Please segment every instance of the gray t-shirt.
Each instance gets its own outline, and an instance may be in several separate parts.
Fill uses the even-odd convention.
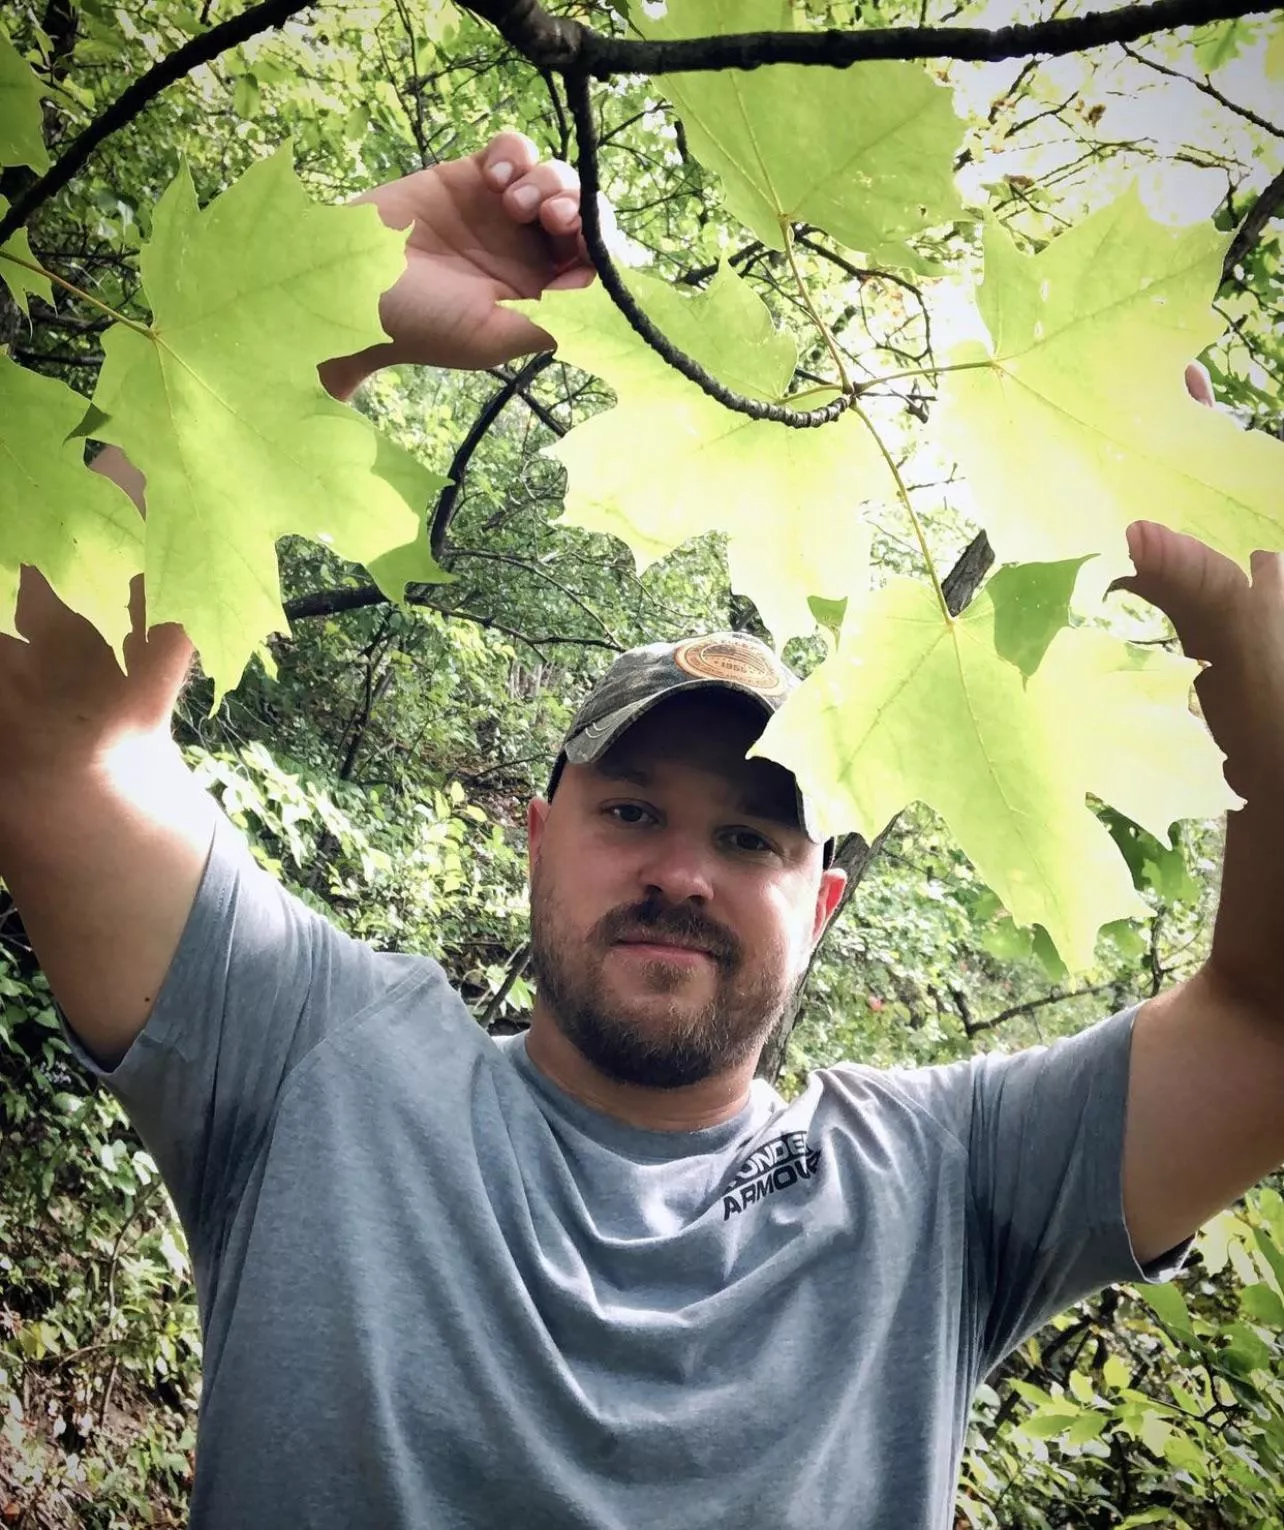
[[[570,1099],[531,1065],[520,1037],[497,1044],[479,1028],[434,961],[377,953],[337,932],[262,873],[224,820],[172,968],[148,1024],[117,1069],[106,1075],[160,1166],[190,1239],[204,1330],[204,1376],[191,1525],[207,1530],[748,1530],[948,1530],[971,1396],[979,1381],[1020,1339],[1076,1299],[1114,1280],[1167,1274],[1181,1255],[1141,1271],[1121,1217],[1121,1160],[1132,1012],[1049,1047],[924,1069],[881,1071],[849,1063],[819,1071],[791,1105],[760,1081],[735,1119],[698,1132],[635,1129]]]

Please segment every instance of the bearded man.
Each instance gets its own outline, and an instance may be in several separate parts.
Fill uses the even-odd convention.
[[[1262,560],[1252,583],[1197,543],[1142,525],[1132,535],[1139,589],[1169,610],[1189,651],[1213,661],[1205,708],[1248,807],[1231,817],[1220,920],[1208,963],[1193,980],[1051,1047],[913,1071],[835,1065],[788,1104],[753,1073],[760,1049],[798,984],[844,886],[791,774],[747,752],[796,682],[767,648],[735,633],[648,646],[620,657],[581,706],[529,821],[536,1000],[528,1033],[496,1043],[482,1032],[432,960],[372,952],[291,898],[264,872],[184,766],[169,727],[192,653],[177,629],[147,630],[140,600],[123,675],[100,639],[27,571],[17,619],[28,644],[0,636],[0,861],[82,1061],[121,1098],[163,1174],[189,1238],[200,1303],[205,1362],[191,1523],[196,1530],[687,1530],[691,1529],[948,1530],[972,1393],[1012,1346],[1068,1304],[1114,1280],[1163,1279],[1178,1267],[1196,1227],[1284,1159],[1284,1024],[1279,1020],[1284,617],[1278,562]],[[574,176],[506,133],[474,157],[426,170],[372,194],[386,222],[411,229],[407,273],[383,304],[389,344],[322,370],[340,398],[386,362],[488,367],[551,343],[502,300],[588,282]],[[117,452],[98,459],[143,505],[144,485]]]

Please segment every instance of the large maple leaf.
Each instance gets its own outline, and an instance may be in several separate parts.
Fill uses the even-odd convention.
[[[1184,389],[1184,367],[1221,333],[1222,322],[1212,311],[1227,240],[1206,224],[1177,231],[1154,222],[1134,190],[1059,237],[1035,257],[1020,254],[1000,226],[990,224],[985,234],[985,276],[977,301],[993,342],[991,351],[971,342],[950,357],[951,364],[972,367],[943,376],[940,428],[970,481],[983,522],[1002,560],[1025,561],[1099,554],[1088,576],[1100,589],[1111,578],[1131,571],[1124,530],[1136,518],[1153,519],[1195,536],[1246,565],[1253,549],[1284,549],[1284,445],[1260,432],[1244,432],[1230,419],[1191,400]]]
[[[915,63],[875,61],[844,70],[779,64],[754,70],[665,75],[658,85],[680,114],[693,155],[722,178],[729,208],[769,247],[783,249],[783,223],[811,222],[852,248],[879,259],[913,264],[906,240],[928,228],[948,223],[962,215],[952,169],[964,133],[949,92]],[[794,29],[794,7],[786,0],[670,0],[664,15],[655,18],[634,2],[629,16],[641,35],[656,40]]]
[[[872,839],[900,809],[916,799],[936,809],[1019,925],[1043,925],[1069,968],[1090,966],[1097,929],[1110,921],[1145,914],[1125,862],[1085,800],[1088,792],[1109,802],[1166,841],[1172,823],[1182,816],[1212,816],[1237,802],[1222,778],[1220,754],[1186,704],[1195,663],[1154,649],[1131,647],[1092,629],[1063,627],[1047,640],[1069,593],[1061,569],[1054,565],[992,580],[959,618],[947,622],[928,587],[898,578],[876,593],[845,629],[837,652],[815,671],[769,724],[755,750],[793,770],[831,829],[851,828]],[[1027,676],[1015,659],[1043,650],[1042,662]]]
[[[72,435],[85,415],[86,401],[55,379],[42,377],[0,356],[0,632],[18,635],[14,622],[21,564],[37,566],[63,601],[98,627],[123,661],[123,643],[129,628],[129,582],[143,564],[143,523],[134,505],[114,483],[83,465],[83,440]]]
[[[559,357],[602,378],[616,394],[617,405],[574,429],[548,450],[568,468],[565,523],[617,536],[629,546],[642,569],[698,534],[726,532],[732,587],[751,598],[778,644],[815,629],[808,596],[835,600],[860,594],[866,584],[870,536],[858,504],[888,486],[886,469],[864,425],[850,414],[821,429],[796,430],[727,410],[673,370],[636,335],[599,284],[585,290],[548,292],[540,301],[514,304],[557,339]],[[655,279],[635,273],[626,278],[636,297],[673,343],[735,389],[760,400],[781,398],[793,374],[797,350],[791,336],[775,330],[765,306],[729,267],[723,267],[705,292],[684,299]]]
[[[374,207],[320,207],[309,201],[283,150],[257,165],[203,211],[198,209],[190,177],[183,171],[160,200],[139,264],[153,319],[150,329],[116,324],[104,338],[105,359],[94,401],[107,418],[93,433],[120,446],[147,479],[146,581],[150,619],[183,623],[219,693],[235,684],[255,647],[271,630],[284,630],[275,548],[277,538],[293,532],[322,541],[344,556],[367,564],[389,596],[400,599],[407,581],[444,578],[428,553],[423,524],[427,501],[443,481],[379,435],[367,419],[325,395],[315,372],[320,361],[356,352],[385,338],[378,320],[378,299],[402,271],[405,234],[384,228]]]

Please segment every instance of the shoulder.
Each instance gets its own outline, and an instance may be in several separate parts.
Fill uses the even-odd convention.
[[[878,1068],[864,1064],[843,1062],[812,1073],[804,1099],[809,1102],[817,1128],[826,1128],[872,1141],[916,1140],[941,1152],[966,1154],[971,1122],[973,1089],[978,1059],[967,1059],[949,1064],[920,1067]]]

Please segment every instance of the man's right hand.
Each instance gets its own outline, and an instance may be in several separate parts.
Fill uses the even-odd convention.
[[[545,290],[584,287],[594,278],[581,237],[578,177],[561,161],[540,162],[536,146],[522,134],[504,131],[473,156],[428,168],[383,186],[358,199],[374,203],[388,226],[410,228],[406,272],[381,302],[381,319],[392,341],[356,356],[334,360],[322,368],[322,380],[333,395],[346,399],[370,373],[386,365],[413,363],[478,370],[554,346],[550,337],[519,313],[498,306],[502,300],[539,297]]]

